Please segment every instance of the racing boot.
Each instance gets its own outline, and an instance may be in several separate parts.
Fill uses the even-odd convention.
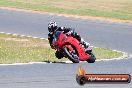
[[[80,43],[85,46],[84,47],[86,50],[88,48],[90,44],[88,42],[84,41],[84,39],[82,37]]]

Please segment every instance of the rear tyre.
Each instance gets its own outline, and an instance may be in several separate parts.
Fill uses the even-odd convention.
[[[78,58],[77,53],[75,58],[75,55],[71,54],[73,53],[70,53],[68,48],[66,46],[64,49],[64,53],[68,58],[70,60],[74,63],[79,63],[79,56]]]
[[[87,60],[88,63],[94,63],[96,59],[95,55],[91,52],[90,55],[91,55]]]

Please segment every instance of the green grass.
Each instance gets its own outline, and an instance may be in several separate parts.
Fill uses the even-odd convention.
[[[113,18],[125,20],[132,20],[132,0],[0,0],[0,6],[5,6],[19,8],[35,10],[47,12],[60,13],[69,14],[85,16],[91,16],[102,17]]]
[[[97,57],[97,59],[105,59],[118,58],[119,56],[123,56],[121,55],[123,54],[115,51],[110,50],[112,49],[106,48],[93,48],[93,51]]]
[[[52,62],[56,61],[59,62],[64,61],[69,59],[65,58],[64,58],[60,60],[57,59],[54,54],[55,52],[54,50],[50,48],[47,40],[36,39],[24,37],[16,36],[11,35],[3,34],[0,33],[0,64],[7,63],[20,63],[35,62],[52,61]],[[108,59],[116,57],[122,56],[122,53],[120,53],[110,50],[112,49],[98,48],[93,48],[93,52],[94,51],[97,58],[97,59],[101,59],[105,58],[105,59],[107,58]]]
[[[36,61],[34,62],[43,61],[57,61],[57,58],[54,57],[54,50],[53,50],[49,48],[47,40],[34,39],[30,38],[13,36],[11,35],[0,34],[0,61],[1,65],[3,63],[18,63],[29,62]]]

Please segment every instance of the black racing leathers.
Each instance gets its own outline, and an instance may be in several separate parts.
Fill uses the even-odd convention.
[[[55,32],[50,33],[48,34],[48,38],[51,48],[54,48],[52,44],[53,38],[53,34],[57,31],[63,31],[65,34],[70,35],[77,39],[79,41],[81,41],[81,39],[80,35],[73,31],[75,30],[71,28],[59,27],[58,27]]]

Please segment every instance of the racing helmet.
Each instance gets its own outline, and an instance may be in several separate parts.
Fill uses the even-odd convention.
[[[48,31],[50,32],[54,32],[57,28],[57,23],[55,22],[50,22],[48,25]]]

